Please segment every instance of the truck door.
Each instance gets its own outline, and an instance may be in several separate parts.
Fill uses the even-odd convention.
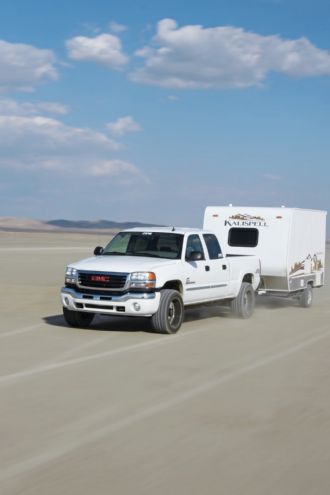
[[[228,295],[229,291],[230,270],[228,261],[223,257],[217,237],[213,234],[208,233],[202,235],[207,249],[209,259],[206,263],[206,272],[208,275],[208,281],[210,285],[209,298],[214,299],[224,298]]]
[[[190,234],[187,239],[185,253],[185,287],[184,285],[185,293],[185,303],[201,302],[209,299],[209,295],[210,285],[208,281],[208,271],[207,267],[209,263],[205,258],[205,254],[202,242],[200,236],[197,234]],[[201,259],[190,261],[191,253],[201,253]]]

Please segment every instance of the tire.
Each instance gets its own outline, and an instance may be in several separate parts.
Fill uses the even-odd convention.
[[[312,305],[313,299],[313,289],[311,285],[308,285],[301,293],[299,297],[299,304],[301,307],[308,308]]]
[[[67,309],[68,308],[63,307],[63,315],[66,322],[69,325],[76,328],[88,328],[90,325],[94,317],[94,313],[88,313],[72,311]]]
[[[237,296],[231,303],[231,308],[234,315],[243,319],[248,319],[253,313],[255,305],[255,293],[252,285],[246,282],[242,282],[240,290]]]
[[[161,291],[158,311],[153,315],[151,319],[154,330],[159,333],[168,334],[175,334],[180,328],[183,320],[184,312],[184,308],[181,295],[178,291],[167,289]]]

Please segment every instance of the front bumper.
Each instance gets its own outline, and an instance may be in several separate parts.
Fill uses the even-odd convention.
[[[160,299],[160,292],[150,293],[127,293],[123,295],[115,296],[106,296],[94,294],[86,294],[71,288],[63,287],[61,290],[61,297],[62,305],[69,310],[83,312],[87,312],[110,315],[135,316],[142,316],[144,317],[151,316],[157,312]]]

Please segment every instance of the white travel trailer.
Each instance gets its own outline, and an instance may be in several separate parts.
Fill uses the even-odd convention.
[[[211,230],[218,236],[225,255],[229,256],[242,255],[255,255],[259,257],[261,266],[261,284],[259,288],[259,293],[263,294],[289,296],[298,296],[302,306],[309,307],[312,302],[312,287],[321,287],[324,283],[325,252],[326,236],[326,211],[291,208],[237,207],[230,206],[210,206],[206,208],[204,218],[204,229]]]

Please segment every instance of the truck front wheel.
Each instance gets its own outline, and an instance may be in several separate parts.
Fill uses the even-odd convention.
[[[68,324],[73,327],[80,328],[88,328],[90,325],[94,317],[94,313],[88,313],[72,311],[67,309],[68,308],[63,307],[63,315],[66,322]]]
[[[160,294],[160,301],[158,310],[152,317],[152,325],[155,331],[166,334],[172,334],[177,332],[181,326],[184,314],[184,308],[181,295],[178,291],[167,289],[163,289]]]
[[[246,282],[242,282],[240,290],[237,296],[231,303],[231,308],[233,313],[237,316],[241,318],[246,319],[250,317],[253,313],[255,304],[255,293],[252,285]]]

